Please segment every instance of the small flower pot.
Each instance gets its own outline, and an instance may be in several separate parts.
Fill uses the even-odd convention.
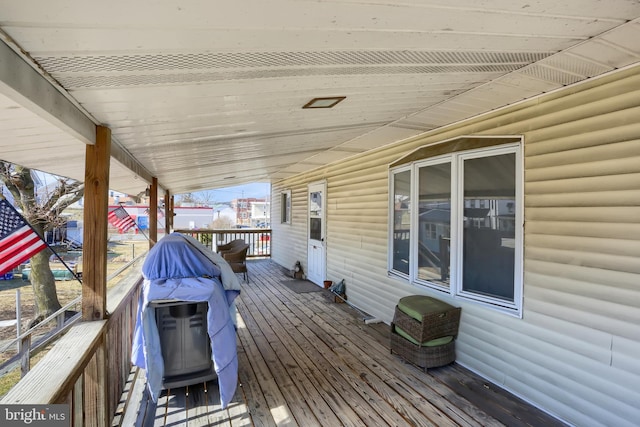
[[[324,284],[324,289],[328,289],[332,286],[333,282],[330,280],[326,280],[322,283]]]

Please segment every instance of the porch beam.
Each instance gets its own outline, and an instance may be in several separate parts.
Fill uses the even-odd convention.
[[[5,40],[0,39],[0,92],[25,108],[88,145],[93,144],[96,138],[96,124],[79,108],[61,93],[60,89],[28,63],[26,59],[11,48]]]
[[[63,89],[56,86],[52,79],[35,69],[29,62],[29,58],[18,53],[8,45],[9,41],[0,38],[0,94],[5,95],[12,100],[85,144],[92,145],[96,139],[96,124],[86,113],[62,93]],[[112,141],[111,154],[113,158],[130,170],[143,181],[151,183],[152,175],[145,167],[118,143]]]
[[[95,145],[87,145],[86,150],[85,173],[83,262],[82,311],[82,319],[86,321],[106,319],[107,238],[107,228],[109,172],[111,137],[110,129],[99,125],[97,128]]]
[[[142,180],[150,184],[152,183],[153,177],[151,173],[134,157],[117,142],[112,140],[111,149],[111,157],[116,160],[131,171]]]

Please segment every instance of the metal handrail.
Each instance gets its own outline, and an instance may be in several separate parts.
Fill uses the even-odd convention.
[[[122,267],[106,278],[107,282],[118,276],[120,274],[136,262],[141,258],[145,256],[146,256],[148,251],[145,252],[139,255],[130,261]]]

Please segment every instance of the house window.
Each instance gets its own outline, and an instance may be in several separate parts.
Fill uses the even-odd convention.
[[[411,170],[406,170],[401,172],[395,173],[392,177],[393,199],[392,214],[393,220],[391,244],[392,245],[391,256],[392,269],[407,276],[409,272],[410,240],[411,218],[411,196],[410,192],[411,184]]]
[[[515,228],[504,228],[499,220],[500,209],[491,209],[479,204],[480,208],[468,208],[462,214],[462,260],[461,267],[462,279],[460,288],[461,292],[476,295],[481,295],[506,301],[514,301]],[[489,205],[504,206],[510,203],[516,205],[515,171],[516,153],[505,153],[503,154],[480,157],[461,158],[463,179],[462,197],[466,200],[476,201],[479,197],[489,201]]]
[[[281,223],[291,224],[291,190],[286,190],[281,193]]]
[[[428,164],[418,167],[418,221],[419,231],[417,236],[418,246],[418,253],[417,262],[418,266],[417,275],[418,279],[427,281],[445,287],[449,287],[451,222],[451,165],[449,161],[444,163]]]
[[[390,241],[390,274],[399,276],[418,286],[425,286],[448,293],[455,297],[476,301],[505,312],[520,315],[522,302],[522,185],[521,144],[508,137],[502,145],[494,140],[484,148],[482,138],[466,138],[467,149],[459,149],[465,145],[450,141],[453,152],[445,153],[441,146],[431,158],[430,151],[418,150],[392,166],[390,179],[393,191],[393,201],[390,211],[393,222],[393,237]]]

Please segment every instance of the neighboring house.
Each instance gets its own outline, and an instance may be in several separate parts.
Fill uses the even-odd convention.
[[[270,203],[266,200],[256,200],[251,203],[250,212],[250,219],[252,227],[256,227],[265,228],[269,226],[270,222]]]
[[[233,199],[230,206],[236,211],[235,219],[236,225],[241,226],[249,226],[250,222],[250,202],[254,199],[245,198]]]
[[[255,226],[259,223],[264,223],[268,217],[268,213],[269,205],[266,199],[250,198],[238,198],[231,201],[231,207],[235,209],[236,215],[235,223],[239,226],[244,226],[251,227]]]
[[[397,299],[410,294],[426,294],[463,308],[457,348],[457,362],[554,415],[574,425],[638,426],[640,411],[640,67],[632,67],[464,121],[272,184],[273,212],[283,213],[273,222],[272,260],[287,268],[301,260],[305,272],[312,270],[311,281],[345,279],[349,303],[389,324]]]
[[[174,215],[173,225],[174,229],[211,229],[214,218],[214,209],[210,207],[188,207],[176,206],[174,209]],[[158,221],[162,223],[162,227],[164,228],[164,219],[159,218]]]
[[[81,247],[83,242],[83,237],[84,229],[82,221],[74,220],[68,220],[67,223],[67,237],[69,247]]]
[[[67,219],[65,223],[51,230],[45,231],[43,237],[46,243],[53,246],[62,245],[72,249],[78,249],[82,248],[83,242],[83,222],[81,221],[71,219]]]
[[[129,195],[110,190],[109,193],[109,205],[122,205],[129,206],[142,205],[147,206],[149,202],[149,197],[142,197],[138,203],[135,198]]]

